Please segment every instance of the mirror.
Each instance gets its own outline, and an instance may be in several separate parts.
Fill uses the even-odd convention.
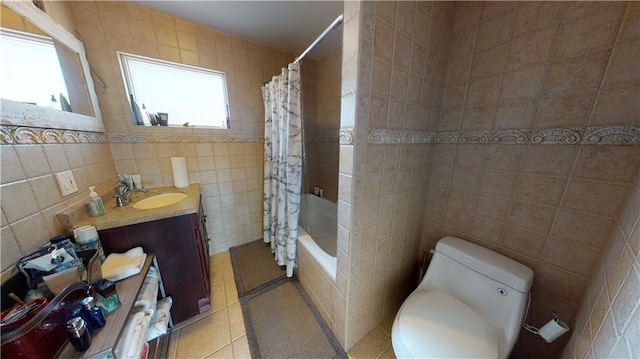
[[[5,125],[78,130],[97,132],[104,132],[104,129],[83,44],[47,15],[30,2],[18,1],[2,1],[2,23],[1,31],[3,48],[10,51],[3,51],[1,65],[3,88],[0,99],[2,108],[1,123]]]

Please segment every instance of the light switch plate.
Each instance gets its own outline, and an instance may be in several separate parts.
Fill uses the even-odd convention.
[[[73,193],[77,192],[78,190],[77,184],[75,179],[71,170],[56,173],[56,178],[60,189],[63,196],[66,196]]]

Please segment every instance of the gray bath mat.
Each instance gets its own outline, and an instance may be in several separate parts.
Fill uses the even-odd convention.
[[[348,358],[346,354],[331,332],[297,279],[295,277],[290,279],[285,278],[273,281],[267,286],[253,292],[239,299],[242,308],[246,331],[252,358]]]
[[[264,243],[261,239],[238,246],[229,249],[232,264],[234,273],[234,277],[239,297],[243,296],[252,291],[257,290],[267,285],[272,281],[286,277],[286,273],[283,267],[278,266],[271,251],[269,244]]]

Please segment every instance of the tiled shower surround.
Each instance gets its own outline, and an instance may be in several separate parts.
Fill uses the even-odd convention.
[[[308,185],[302,190],[312,194],[316,185],[324,190],[324,197],[333,202],[337,202],[338,192],[338,175],[339,153],[338,131],[340,126],[341,78],[341,60],[342,48],[338,47],[317,61],[304,58],[301,63],[302,81],[303,90],[302,94],[304,135],[306,155],[303,164],[306,168],[303,179],[303,187],[305,182]]]
[[[517,358],[638,356],[640,323],[637,294],[640,290],[640,238],[638,219],[640,212],[640,146],[514,143],[405,143],[421,133],[462,133],[516,130],[578,129],[625,126],[636,139],[640,118],[637,96],[640,86],[640,2],[369,2],[345,1],[343,30],[338,194],[338,270],[335,282],[301,253],[299,274],[306,289],[346,351],[384,318],[395,312],[414,285],[418,259],[443,235],[455,235],[474,241],[529,265],[535,271],[533,325],[544,324],[554,309],[573,330],[550,345],[524,332],[513,354]],[[101,194],[114,187],[115,172],[140,173],[146,186],[172,185],[169,156],[187,156],[190,180],[202,182],[208,208],[214,252],[261,237],[262,109],[260,86],[294,58],[288,54],[120,2],[53,2],[53,16],[85,43],[107,132],[89,143],[2,142],[2,269],[58,232],[54,213],[85,200],[86,186],[97,184]],[[128,52],[227,71],[232,118],[232,130],[138,128],[131,123],[115,51]],[[81,188],[78,194],[61,198],[52,174],[71,168]],[[410,134],[391,144],[368,141],[377,130]]]

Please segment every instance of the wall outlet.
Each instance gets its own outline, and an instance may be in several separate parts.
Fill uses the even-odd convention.
[[[56,173],[56,178],[60,189],[63,196],[66,196],[73,193],[77,192],[78,190],[77,184],[75,179],[71,170]]]

